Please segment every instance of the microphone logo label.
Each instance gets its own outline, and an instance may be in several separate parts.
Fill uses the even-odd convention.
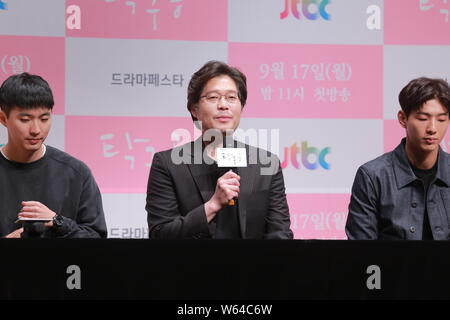
[[[247,167],[246,148],[216,148],[217,156],[217,163],[218,167]]]

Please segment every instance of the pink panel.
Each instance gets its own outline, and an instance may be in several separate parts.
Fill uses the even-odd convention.
[[[53,110],[54,114],[64,114],[65,92],[65,61],[65,41],[63,37],[39,37],[17,36],[0,36],[0,82],[2,82],[8,77],[14,74],[25,72],[39,75],[48,81],[54,95],[55,105]]]
[[[109,193],[142,193],[146,192],[147,183],[150,167],[154,153],[172,148],[176,143],[171,140],[171,135],[175,130],[184,128],[184,132],[189,134],[183,139],[177,139],[178,143],[188,142],[195,138],[193,124],[190,118],[128,117],[66,116],[66,130],[65,151],[85,162],[91,169],[102,192]]]
[[[248,117],[268,117],[285,118],[289,117],[306,118],[382,118],[382,46],[336,45],[258,44],[230,43],[229,48],[230,64],[240,68],[248,75],[248,87],[251,94],[244,115]]]
[[[348,213],[348,206],[350,198],[350,194],[288,194],[287,196],[291,217],[291,229],[293,230],[295,239],[347,239],[345,232],[345,225]]]
[[[226,0],[188,0],[170,1],[166,0],[138,1],[117,1],[67,0],[65,6],[76,5],[81,8],[81,30],[67,30],[66,35],[76,37],[128,38],[134,38],[180,40],[196,40],[227,41],[227,22],[228,12]]]
[[[436,45],[443,44],[447,45],[450,44],[450,2],[446,0],[425,0],[421,1],[401,0],[389,0],[384,2],[384,19],[385,29],[384,38],[386,44],[408,44],[412,45],[417,44]]]

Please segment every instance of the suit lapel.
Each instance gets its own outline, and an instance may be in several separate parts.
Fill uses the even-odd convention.
[[[187,165],[190,171],[196,185],[202,197],[204,203],[210,199],[214,193],[215,189],[211,187],[211,178],[209,174],[209,170],[205,170],[205,164],[201,163],[201,164],[195,163],[204,158],[203,157],[202,139],[201,137],[195,141],[191,143],[191,147],[187,150],[190,152],[191,162]]]
[[[189,164],[188,167],[196,184],[201,195],[204,203],[210,200],[213,195],[215,190],[212,186],[211,177],[208,172],[205,172],[205,165],[195,164]]]

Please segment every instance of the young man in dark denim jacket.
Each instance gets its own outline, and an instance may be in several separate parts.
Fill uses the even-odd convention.
[[[398,98],[402,109],[398,112],[399,123],[406,131],[406,136],[395,149],[361,166],[358,170],[354,181],[346,226],[346,233],[349,239],[361,240],[370,239],[442,240],[450,238],[450,155],[443,151],[439,145],[446,133],[449,124],[450,90],[448,83],[441,79],[422,78],[411,80],[401,91]]]

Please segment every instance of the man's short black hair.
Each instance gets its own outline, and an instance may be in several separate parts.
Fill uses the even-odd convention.
[[[419,111],[426,102],[434,99],[438,100],[447,111],[447,113],[450,109],[450,88],[448,83],[444,79],[421,77],[412,80],[403,88],[399,94],[399,103],[407,118],[412,111]]]
[[[49,85],[42,77],[24,72],[24,73],[13,75],[7,78],[0,87],[0,108],[8,117],[12,108],[17,107],[24,109],[33,109],[43,107],[47,108],[51,110],[53,108],[54,104],[53,94]]]
[[[235,83],[237,87],[239,99],[243,108],[245,106],[247,98],[247,93],[246,76],[241,71],[234,67],[232,67],[223,62],[212,60],[203,65],[198,71],[194,73],[188,86],[187,108],[190,112],[199,101],[203,90],[209,80],[216,77],[224,75],[229,76]],[[191,115],[193,120],[196,121],[197,119]]]

